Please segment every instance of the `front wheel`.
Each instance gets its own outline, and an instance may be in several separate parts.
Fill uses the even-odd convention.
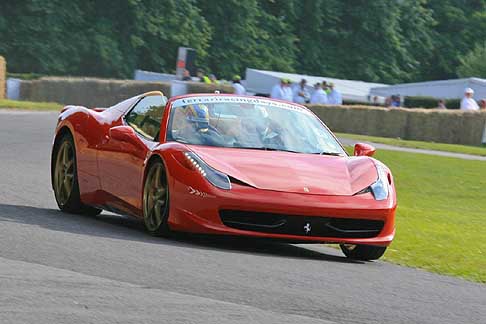
[[[366,261],[375,260],[379,259],[386,251],[386,247],[380,246],[365,245],[345,244],[341,244],[340,247],[345,256],[351,259],[358,260]]]
[[[144,223],[147,231],[153,235],[160,236],[165,236],[169,235],[170,231],[168,224],[169,206],[169,191],[166,173],[163,163],[160,161],[156,161],[150,165],[145,181],[143,196],[143,213]]]

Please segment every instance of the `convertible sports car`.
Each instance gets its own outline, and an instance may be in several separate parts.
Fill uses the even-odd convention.
[[[265,98],[218,94],[203,94],[179,96],[168,100],[161,92],[155,91],[136,96],[111,107],[89,109],[78,106],[66,106],[60,113],[53,143],[51,171],[52,183],[57,203],[61,211],[98,215],[102,209],[142,218],[148,232],[157,235],[166,235],[172,232],[182,232],[272,238],[288,242],[339,243],[346,257],[363,260],[372,260],[381,257],[392,240],[395,232],[394,217],[396,206],[395,188],[390,170],[382,163],[370,157],[376,150],[367,144],[356,144],[354,156],[349,156],[328,128],[307,108],[297,104]]]

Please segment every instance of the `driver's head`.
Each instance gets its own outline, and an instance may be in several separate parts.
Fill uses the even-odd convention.
[[[202,104],[193,104],[186,106],[185,110],[186,120],[191,124],[198,130],[205,131],[209,128],[209,114],[208,107]]]

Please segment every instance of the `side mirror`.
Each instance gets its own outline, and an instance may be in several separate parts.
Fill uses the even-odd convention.
[[[110,137],[118,141],[130,143],[136,146],[140,146],[142,144],[140,138],[136,135],[134,130],[131,127],[127,126],[117,126],[110,128],[109,133]]]
[[[376,151],[376,148],[371,145],[363,143],[356,143],[354,147],[354,156],[373,156]]]

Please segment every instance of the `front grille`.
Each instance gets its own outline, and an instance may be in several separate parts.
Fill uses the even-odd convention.
[[[374,237],[380,233],[384,225],[384,221],[374,220],[356,219],[314,216],[305,216],[267,213],[246,211],[228,210],[220,210],[220,217],[224,225],[233,228],[244,230],[268,233],[318,237],[353,238],[369,238]]]

